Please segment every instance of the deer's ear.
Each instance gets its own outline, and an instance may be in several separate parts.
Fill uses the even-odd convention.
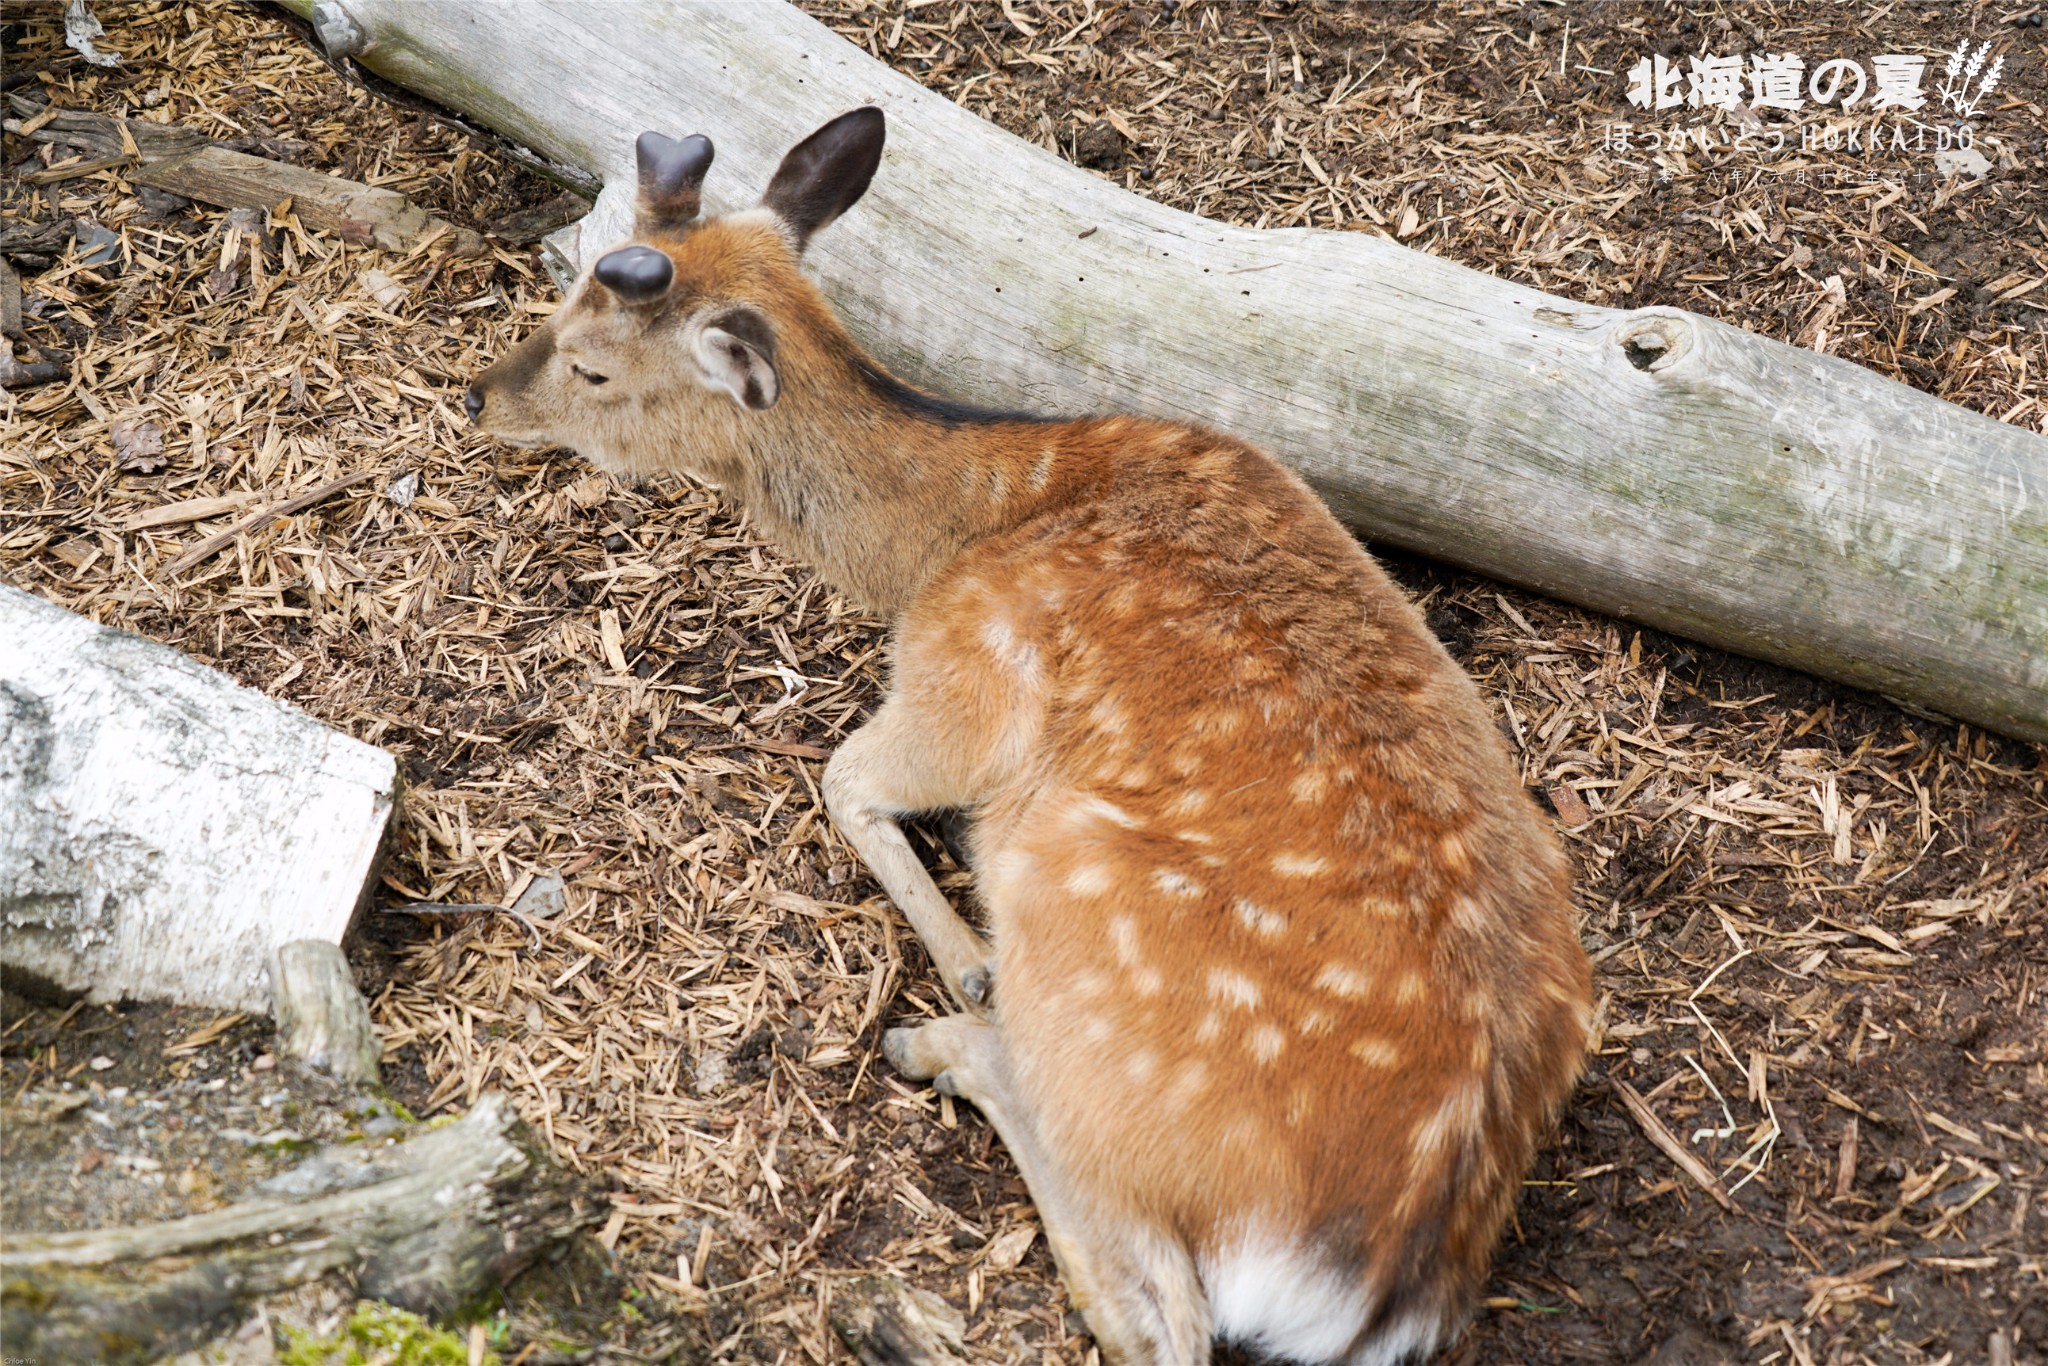
[[[811,236],[849,209],[866,190],[878,165],[885,137],[885,121],[881,110],[872,106],[856,109],[833,119],[794,147],[784,158],[761,200],[786,226],[800,252]]]
[[[774,405],[779,396],[779,376],[775,363],[775,338],[765,316],[750,308],[735,308],[714,315],[691,330],[690,349],[702,380],[710,387],[728,393],[741,407],[760,412]]]
[[[650,130],[637,139],[638,193],[636,208],[636,236],[645,236],[658,231],[676,232],[696,219],[701,209],[701,186],[715,154],[711,140],[699,134],[677,141]]]

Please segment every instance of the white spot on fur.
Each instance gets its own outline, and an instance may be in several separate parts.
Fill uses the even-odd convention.
[[[1318,876],[1328,870],[1328,860],[1318,855],[1305,855],[1289,851],[1276,855],[1272,862],[1273,871],[1281,876],[1300,877]]]
[[[1097,896],[1108,890],[1113,881],[1110,870],[1102,864],[1084,864],[1075,868],[1065,879],[1063,885],[1068,892],[1082,896]]]
[[[1018,639],[1009,622],[1001,617],[991,617],[982,624],[982,641],[1000,661],[1028,679],[1036,680],[1039,668],[1038,651],[1031,645]]]
[[[1290,1093],[1287,1120],[1290,1126],[1298,1127],[1308,1119],[1313,1109],[1313,1092],[1305,1087],[1297,1087]]]
[[[1242,974],[1225,968],[1210,968],[1207,974],[1207,986],[1210,995],[1236,1008],[1250,1009],[1257,1006],[1262,995],[1257,984]]]
[[[1381,1068],[1393,1068],[1399,1066],[1402,1060],[1402,1054],[1398,1048],[1386,1040],[1374,1038],[1361,1038],[1352,1044],[1350,1051],[1352,1055],[1369,1066]]]
[[[1163,893],[1185,897],[1194,897],[1202,895],[1203,887],[1183,873],[1173,869],[1161,868],[1155,871],[1153,879],[1156,887]]]
[[[1467,896],[1457,896],[1451,901],[1447,913],[1450,923],[1462,933],[1474,936],[1481,934],[1486,926],[1486,918],[1480,905],[1474,898]]]
[[[1421,975],[1411,970],[1403,972],[1396,977],[1391,994],[1394,1001],[1400,1004],[1413,1004],[1420,1001],[1426,993],[1426,983]]]
[[[1209,1010],[1197,1026],[1195,1034],[1197,1041],[1206,1043],[1212,1042],[1222,1034],[1222,1018],[1215,1010]]]
[[[1314,803],[1323,800],[1327,787],[1327,776],[1321,768],[1309,768],[1298,774],[1291,785],[1291,793],[1295,801],[1302,803]]]
[[[1147,966],[1132,969],[1130,976],[1130,982],[1136,993],[1142,996],[1157,996],[1163,989],[1164,982],[1162,974],[1155,968]]]
[[[1214,842],[1214,836],[1208,832],[1193,830],[1184,830],[1176,832],[1175,837],[1183,841],[1206,845]]]
[[[1417,1160],[1432,1161],[1441,1156],[1449,1143],[1469,1143],[1480,1137],[1483,1114],[1483,1092],[1475,1082],[1465,1082],[1456,1086],[1434,1113],[1417,1127],[1412,1139],[1412,1147]]]
[[[1113,951],[1119,963],[1128,968],[1142,966],[1145,960],[1139,948],[1136,921],[1128,914],[1118,914],[1110,917],[1108,925]]]
[[[1470,867],[1470,857],[1468,848],[1460,836],[1453,834],[1445,836],[1440,842],[1438,850],[1440,858],[1446,870],[1454,874],[1461,873]]]
[[[1056,453],[1054,447],[1048,446],[1043,448],[1027,477],[1027,484],[1032,492],[1041,492],[1046,487],[1056,462]]]
[[[1143,821],[1106,799],[1092,795],[1079,798],[1069,806],[1066,816],[1067,823],[1071,826],[1079,826],[1095,820],[1105,821],[1124,829],[1135,829],[1143,826]]]
[[[1180,815],[1189,815],[1204,809],[1210,801],[1209,794],[1203,790],[1195,788],[1187,788],[1178,793],[1166,808],[1169,813]]]
[[[1276,937],[1286,929],[1287,922],[1284,916],[1264,908],[1248,900],[1240,899],[1233,904],[1237,916],[1248,930],[1265,937]]]
[[[1269,1064],[1278,1057],[1285,1045],[1286,1039],[1284,1032],[1272,1024],[1262,1024],[1255,1027],[1247,1037],[1247,1044],[1254,1058],[1262,1064]]]
[[[1159,1060],[1157,1054],[1145,1049],[1135,1049],[1124,1060],[1126,1074],[1133,1084],[1142,1085],[1149,1082],[1157,1074]]]
[[[1127,730],[1127,718],[1123,709],[1112,699],[1104,698],[1096,703],[1088,713],[1089,720],[1096,728],[1108,734],[1119,735]]]
[[[1327,1033],[1331,1027],[1331,1019],[1323,1011],[1311,1011],[1300,1019],[1297,1025],[1298,1031],[1305,1036],[1311,1037]]]
[[[1366,974],[1356,968],[1343,964],[1333,962],[1325,964],[1319,971],[1313,983],[1316,987],[1335,995],[1353,999],[1364,998],[1370,989],[1371,981]]]

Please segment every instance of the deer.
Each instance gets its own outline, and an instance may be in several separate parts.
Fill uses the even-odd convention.
[[[827,761],[820,790],[832,823],[913,927],[958,1011],[886,1031],[880,1049],[898,1072],[978,1107],[1016,1162],[1065,1285],[1110,1364],[1205,1363],[1219,1339],[1296,1362],[1376,1366],[1425,1358],[1463,1332],[1532,1157],[1576,1083],[1592,1024],[1591,983],[1559,837],[1531,796],[1478,688],[1431,633],[1421,612],[1298,475],[1262,449],[1198,425],[1126,415],[1053,418],[960,405],[900,380],[851,337],[801,263],[809,241],[862,199],[882,159],[885,115],[869,106],[833,118],[787,152],[755,207],[715,217],[701,211],[711,140],[641,135],[632,239],[601,255],[550,319],[472,382],[464,406],[481,432],[518,445],[564,447],[624,479],[681,474],[723,490],[781,548],[891,628],[886,696]],[[907,819],[966,812],[966,858],[988,932],[970,926],[943,895],[904,832]]]

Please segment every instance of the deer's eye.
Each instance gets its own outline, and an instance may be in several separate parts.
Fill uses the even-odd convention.
[[[608,382],[608,376],[591,370],[579,364],[572,364],[571,369],[574,374],[592,385],[601,385]]]

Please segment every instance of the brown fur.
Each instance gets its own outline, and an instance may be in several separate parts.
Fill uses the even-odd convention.
[[[895,675],[885,704],[827,768],[833,817],[917,926],[954,993],[974,1002],[993,967],[993,1006],[889,1037],[891,1060],[981,1104],[1019,1160],[1072,1291],[1111,1361],[1204,1360],[1211,1331],[1253,1321],[1258,1265],[1329,1278],[1321,1305],[1357,1330],[1337,1345],[1313,1323],[1262,1340],[1315,1358],[1377,1363],[1432,1349],[1464,1321],[1540,1133],[1578,1074],[1590,1013],[1589,967],[1574,934],[1562,853],[1520,784],[1482,699],[1396,587],[1294,474],[1245,443],[1197,427],[1121,417],[1055,422],[968,419],[901,392],[847,335],[797,263],[804,231],[762,211],[711,222],[642,221],[635,238],[672,258],[676,282],[658,306],[626,306],[590,279],[540,332],[478,380],[485,428],[514,439],[566,443],[621,475],[687,472],[726,489],[778,543],[895,625]],[[972,860],[991,921],[992,951],[954,918],[902,845],[897,817],[939,807],[973,810]],[[760,412],[709,386],[689,359],[691,330],[738,307],[766,322],[779,397]]]

